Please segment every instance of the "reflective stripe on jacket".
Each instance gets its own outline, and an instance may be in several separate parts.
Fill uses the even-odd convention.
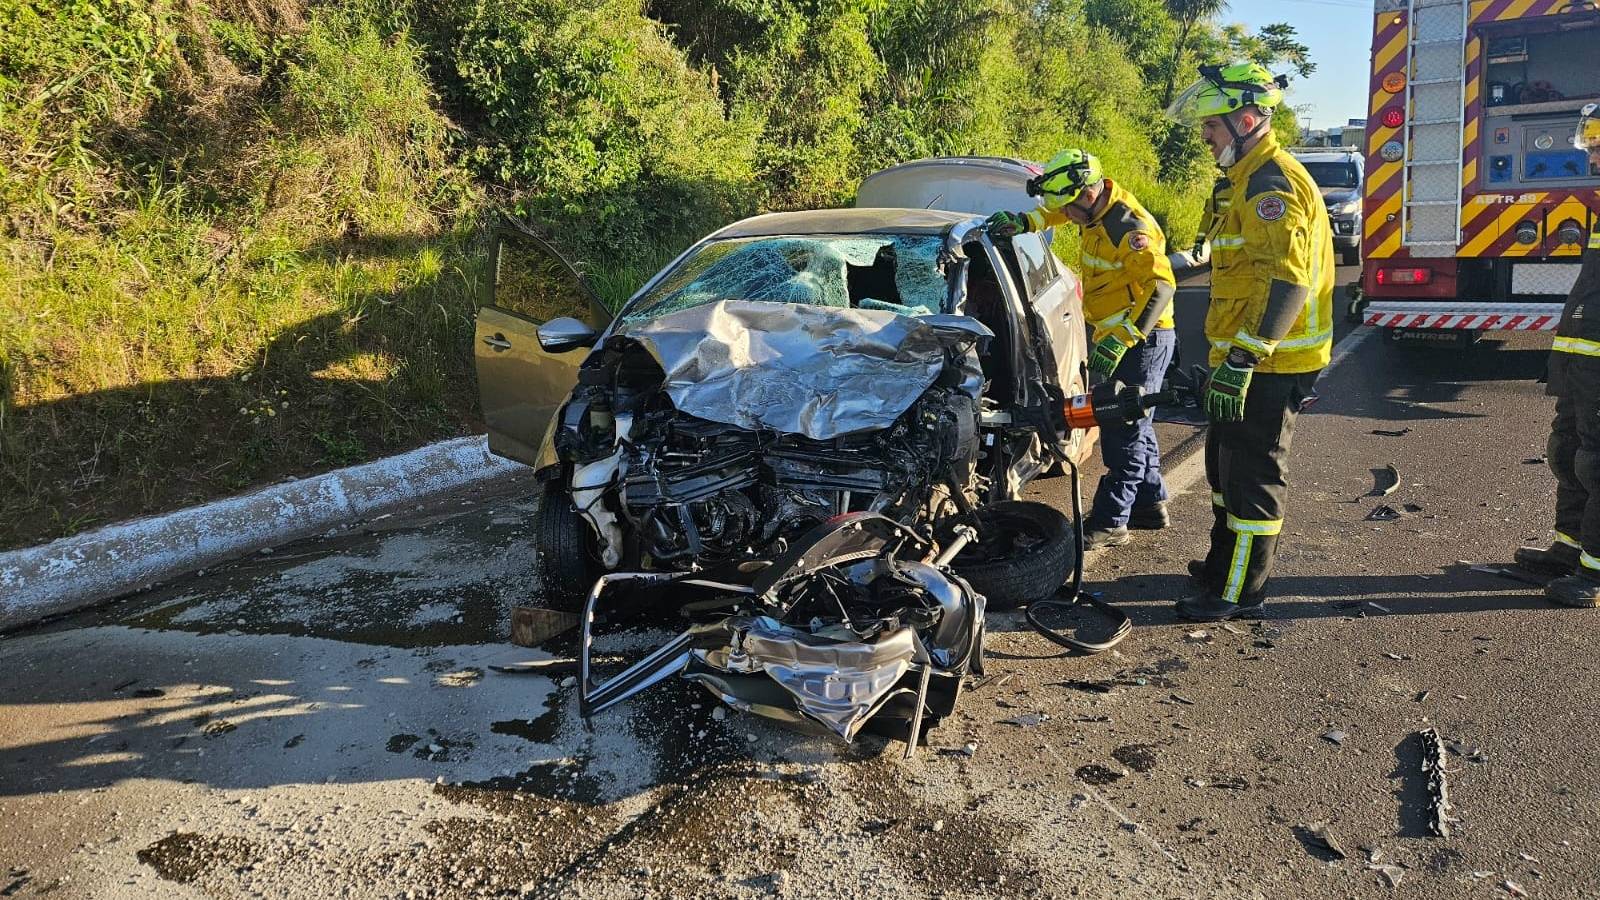
[[[1331,357],[1334,276],[1335,272],[1330,222],[1319,189],[1301,164],[1281,148],[1270,133],[1226,173],[1229,184],[1226,199],[1220,198],[1212,238],[1212,287],[1205,332],[1212,346],[1210,364],[1219,366],[1232,347],[1242,347],[1260,359],[1257,372],[1291,374],[1321,370]]]
[[[1093,342],[1116,330],[1130,346],[1156,328],[1174,328],[1171,298],[1176,282],[1167,255],[1165,235],[1149,213],[1132,194],[1110,179],[1105,180],[1111,196],[1099,218],[1081,228],[1081,268],[1084,312],[1094,329]],[[1040,208],[1027,214],[1033,231],[1071,222],[1063,211]],[[1161,301],[1166,305],[1154,322],[1140,322],[1160,282],[1168,286]]]

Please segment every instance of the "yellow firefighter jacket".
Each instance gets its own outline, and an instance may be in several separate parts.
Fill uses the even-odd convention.
[[[1108,333],[1116,333],[1130,347],[1158,328],[1174,328],[1171,303],[1175,290],[1175,281],[1166,250],[1165,236],[1153,218],[1131,193],[1107,178],[1110,198],[1099,217],[1081,228],[1081,262],[1084,313],[1094,328],[1093,341],[1098,341]],[[1032,231],[1070,222],[1064,212],[1039,208],[1026,214]]]
[[[1330,361],[1332,331],[1334,264],[1330,225],[1319,190],[1303,166],[1282,149],[1270,133],[1226,173],[1230,187],[1217,200],[1217,218],[1212,230],[1212,287],[1205,332],[1211,344],[1210,364],[1220,365],[1232,347],[1241,347],[1259,358],[1258,372],[1288,374],[1317,371]]]

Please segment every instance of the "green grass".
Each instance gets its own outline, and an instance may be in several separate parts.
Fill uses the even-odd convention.
[[[879,167],[926,154],[1000,153],[1045,158],[1064,145],[1087,145],[1147,203],[1177,244],[1189,239],[1207,183],[1187,170],[1161,173],[1148,94],[1114,39],[1085,25],[1072,0],[1015,8],[984,0],[958,0],[964,28],[947,28],[943,5],[920,0],[700,0],[643,4],[633,0],[328,0],[0,0],[0,510],[0,548],[16,547],[481,430],[471,356],[474,312],[489,290],[489,225],[508,211],[528,219],[577,260],[589,284],[613,310],[695,238],[753,211],[844,203],[861,177]],[[526,294],[532,316],[570,304],[572,287],[551,269]],[[1063,258],[1076,260],[1073,235],[1062,234]]]

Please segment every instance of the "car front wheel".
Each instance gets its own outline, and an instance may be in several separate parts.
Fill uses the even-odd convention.
[[[576,509],[569,493],[557,482],[550,482],[539,504],[534,538],[539,589],[546,608],[579,613],[601,572],[598,554],[598,543],[592,527]]]

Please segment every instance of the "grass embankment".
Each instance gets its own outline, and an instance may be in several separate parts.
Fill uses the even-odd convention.
[[[472,317],[485,289],[485,224],[505,209],[523,216],[584,261],[594,283],[614,303],[687,242],[727,219],[761,209],[844,204],[862,175],[893,162],[946,152],[1045,156],[1064,144],[1087,144],[1185,241],[1210,180],[1189,142],[1167,136],[1141,72],[1112,33],[1086,23],[1076,3],[872,2],[557,0],[340,0],[315,6],[284,0],[0,0],[0,510],[0,548],[22,545],[385,454],[479,428],[471,360]]]

